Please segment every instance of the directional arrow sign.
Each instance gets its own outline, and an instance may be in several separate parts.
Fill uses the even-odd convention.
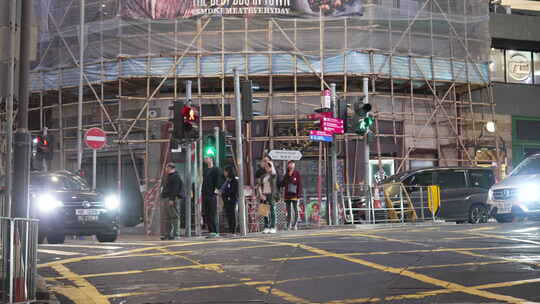
[[[293,150],[271,150],[269,154],[270,157],[274,160],[294,160],[296,161],[301,159],[303,154],[299,151]]]
[[[342,122],[342,120],[340,124],[338,120],[337,122],[327,120],[327,118],[323,118],[325,119],[321,119],[321,130],[330,133],[344,134],[344,127]]]
[[[332,133],[322,131],[318,130],[310,130],[309,135],[319,136],[323,136],[330,137],[332,136]]]
[[[331,112],[322,112],[320,113],[316,113],[307,115],[308,119],[316,120],[319,119],[327,117],[328,118],[333,116],[333,113]]]
[[[322,120],[324,123],[328,123],[332,124],[341,125],[342,127],[343,123],[343,120],[341,119],[329,117],[323,117]]]

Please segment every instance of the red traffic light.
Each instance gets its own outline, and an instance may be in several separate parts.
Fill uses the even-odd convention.
[[[195,109],[192,108],[188,106],[184,106],[182,114],[183,114],[185,122],[186,121],[193,122],[197,121],[198,118]]]

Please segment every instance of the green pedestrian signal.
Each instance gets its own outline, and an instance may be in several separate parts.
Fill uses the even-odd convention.
[[[357,116],[357,123],[355,132],[360,135],[366,135],[370,131],[370,127],[373,125],[374,121],[373,117],[370,116],[369,113],[373,107],[368,103],[364,103],[359,101],[354,104],[354,109]]]
[[[210,157],[215,158],[217,154],[216,138],[212,135],[208,135],[204,137],[203,156],[204,157]]]

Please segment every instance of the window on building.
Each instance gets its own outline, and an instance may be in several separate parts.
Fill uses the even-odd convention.
[[[506,50],[506,81],[510,83],[514,83],[533,84],[533,74],[532,57],[532,53],[527,51],[520,51]]]
[[[540,84],[540,53],[536,52],[534,53],[533,54],[533,60],[534,78],[534,83],[536,84]]]
[[[505,63],[504,50],[498,49],[492,49],[491,52],[491,61],[489,68],[490,68],[491,78],[492,81],[503,82],[505,82]]]
[[[540,121],[532,120],[517,120],[516,123],[516,131],[517,139],[521,141],[540,141],[540,132],[535,131],[540,129]]]

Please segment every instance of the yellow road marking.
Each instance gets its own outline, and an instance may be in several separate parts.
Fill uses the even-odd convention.
[[[457,233],[463,232],[467,233],[471,232],[482,231],[493,230],[498,227],[496,226],[491,226],[487,227],[483,227],[471,229],[469,229],[462,231],[453,231]]]
[[[488,238],[492,238],[508,240],[518,242],[532,244],[536,245],[540,245],[540,242],[529,240],[517,238],[509,237],[498,235],[489,234],[477,233],[473,233],[473,235]]]
[[[36,250],[40,253],[43,253],[55,255],[71,256],[80,255],[85,255],[84,253],[70,252],[54,250],[40,249]]]
[[[420,229],[407,230],[403,232],[409,232],[407,233],[414,232],[420,232],[433,230],[440,229],[440,227],[428,227],[424,228],[420,228]]]
[[[473,266],[488,265],[495,264],[499,264],[510,263],[510,261],[489,261],[487,262],[471,262],[467,263],[447,264],[434,265],[416,266],[408,267],[406,268],[410,270],[419,269],[424,269],[445,268],[452,267]]]
[[[457,251],[455,252],[460,253],[466,255],[477,257],[488,258],[497,260],[501,260],[514,263],[528,264],[529,265],[540,266],[540,263],[528,260],[526,260],[511,258],[495,256],[486,255],[474,253],[469,251],[461,250],[462,251]]]
[[[76,285],[74,286],[52,286],[51,289],[65,296],[71,300],[76,304],[86,304],[90,303],[99,304],[106,304],[110,303],[105,296],[104,296],[92,285],[83,278],[75,273],[71,271],[63,265],[55,265],[51,267],[64,277],[69,277],[71,281]]]
[[[485,237],[477,236],[465,236],[463,237],[450,237],[442,238],[442,240],[459,240],[476,239],[483,238]]]
[[[255,288],[260,292],[277,296],[289,302],[297,304],[311,304],[312,302],[285,292],[275,288],[271,288],[271,286],[262,286]]]
[[[398,239],[387,237],[377,235],[373,235],[361,233],[354,233],[346,236],[359,236],[364,237],[377,239],[381,239],[386,241],[403,243],[410,244],[412,244],[422,246],[429,246],[429,245],[408,240]]]
[[[40,245],[40,247],[52,247],[71,248],[82,248],[101,249],[110,250],[123,249],[123,247],[115,246],[109,246],[89,245],[85,245],[65,244],[42,244],[44,245]]]
[[[450,248],[428,249],[415,250],[397,251],[391,251],[371,252],[349,253],[345,253],[342,255],[351,256],[360,256],[383,255],[399,254],[416,253],[423,253],[446,252],[452,252],[465,250],[486,251],[490,250],[509,249],[537,248],[539,246],[521,245],[515,246],[490,247],[470,248]],[[283,261],[288,260],[288,261],[309,259],[324,258],[326,256],[316,255],[311,255],[307,256],[292,257],[276,258],[270,260],[272,261]]]
[[[442,289],[440,290],[436,290],[403,295],[391,296],[386,297],[382,298],[364,298],[350,299],[329,301],[323,304],[344,304],[363,303],[367,303],[383,301],[391,301],[407,299],[419,299],[427,297],[434,296],[442,294],[450,294],[455,292],[447,289]],[[540,278],[533,279],[529,279],[497,283],[493,283],[474,286],[470,287],[471,288],[482,290],[485,289],[493,289],[506,287],[510,287],[540,282]],[[522,303],[536,303],[531,301],[519,302]]]
[[[115,242],[115,244],[122,245],[135,245],[140,246],[138,245],[151,246],[156,246],[159,244],[155,243],[139,242]]]
[[[45,278],[45,280],[59,280],[66,279],[70,280],[80,278],[85,278],[106,277],[124,275],[139,274],[149,272],[156,272],[176,270],[193,269],[203,269],[215,271],[217,270],[221,270],[221,264],[202,264],[200,265],[192,265],[171,267],[157,268],[148,269],[144,270],[135,270],[119,272],[101,273],[80,275],[74,274],[72,276],[50,277]],[[53,268],[57,266],[53,266]]]
[[[143,295],[164,293],[171,292],[185,292],[209,289],[230,288],[246,286],[271,285],[277,285],[292,282],[315,280],[321,280],[344,277],[365,274],[365,272],[353,272],[351,273],[347,273],[341,274],[320,276],[310,277],[296,278],[276,281],[253,281],[249,278],[245,278],[239,279],[243,282],[239,283],[234,283],[217,285],[199,286],[193,287],[179,288],[156,290],[142,292],[124,293],[120,294],[106,295],[107,298],[115,298],[136,296]]]
[[[371,268],[386,272],[395,274],[433,285],[460,292],[495,300],[513,303],[520,302],[524,302],[525,300],[513,297],[467,287],[463,285],[442,280],[427,276],[427,275],[420,274],[401,268],[389,267],[357,258],[354,258],[343,254],[335,253],[309,246],[301,244],[282,243],[282,244],[301,248],[304,250],[309,251],[314,253],[347,261]],[[273,242],[260,240],[262,242],[267,242],[271,243]]]

